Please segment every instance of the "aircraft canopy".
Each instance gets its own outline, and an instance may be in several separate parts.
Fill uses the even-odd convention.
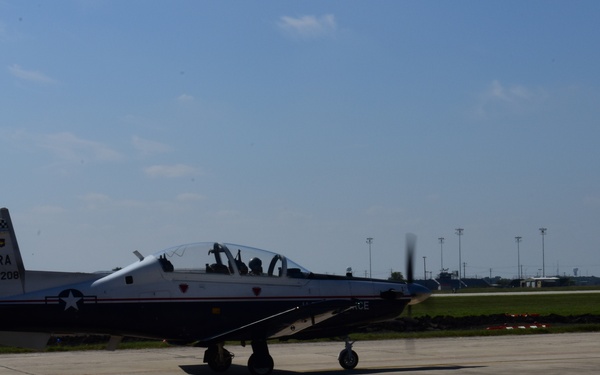
[[[310,272],[282,255],[259,249],[240,245],[206,242],[182,245],[173,247],[154,254],[161,264],[165,272],[181,272],[204,273],[257,276],[285,277],[303,278],[308,276]]]

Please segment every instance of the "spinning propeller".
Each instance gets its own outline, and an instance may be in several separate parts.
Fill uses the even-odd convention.
[[[416,235],[410,233],[406,234],[406,259],[407,273],[406,271],[407,279],[407,283],[412,284],[414,280],[414,256],[416,245]]]
[[[412,305],[422,302],[428,298],[431,294],[431,291],[427,288],[421,285],[414,283],[414,259],[416,248],[416,235],[409,233],[406,236],[406,265],[407,269],[406,273],[406,277],[409,293],[410,291],[411,300],[408,305],[408,316],[412,317]]]

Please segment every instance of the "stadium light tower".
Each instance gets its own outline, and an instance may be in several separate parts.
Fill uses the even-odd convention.
[[[458,289],[461,289],[461,267],[462,263],[461,254],[461,238],[463,234],[464,229],[462,228],[456,228],[456,233],[459,237],[459,258],[458,277]]]
[[[545,277],[545,254],[544,243],[544,239],[547,229],[548,228],[539,228],[540,231],[542,236],[542,277]]]
[[[521,279],[522,277],[521,273],[520,258],[520,247],[519,245],[522,239],[522,237],[520,236],[516,236],[515,239],[517,244],[518,256],[518,271],[517,276],[518,274],[518,279]]]
[[[438,239],[440,243],[441,257],[441,269],[440,273],[442,273],[444,272],[443,261],[443,247],[444,237],[439,237]]]
[[[371,247],[373,240],[373,238],[372,237],[368,237],[366,240],[366,242],[369,246],[369,278],[372,278],[372,271],[371,254]]]

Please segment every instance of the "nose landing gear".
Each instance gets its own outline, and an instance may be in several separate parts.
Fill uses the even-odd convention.
[[[347,369],[353,369],[357,366],[359,359],[358,355],[352,349],[354,342],[351,342],[349,337],[347,335],[345,338],[345,348],[339,353],[338,360],[342,368]]]

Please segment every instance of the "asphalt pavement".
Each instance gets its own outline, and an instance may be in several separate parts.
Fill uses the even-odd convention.
[[[343,342],[276,344],[270,345],[270,350],[275,362],[274,375],[290,375],[303,373],[318,375],[353,374],[406,374],[413,373],[421,375],[468,374],[484,374],[505,375],[526,374],[530,375],[597,374],[600,370],[600,333],[570,333],[562,334],[511,335],[507,336],[365,341],[356,342],[354,348],[360,359],[357,368],[351,371],[342,370],[337,361],[338,354],[343,348]],[[203,348],[172,347],[167,349],[69,352],[13,354],[0,354],[0,375],[94,375],[159,374],[163,375],[214,374],[202,361]],[[249,375],[246,364],[251,352],[251,347],[227,346],[235,355],[232,366],[224,375]]]

